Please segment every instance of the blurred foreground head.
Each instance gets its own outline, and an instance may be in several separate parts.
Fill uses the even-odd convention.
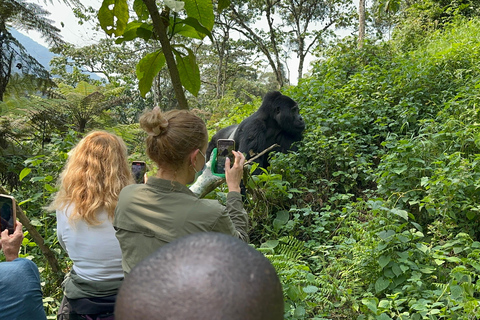
[[[197,233],[176,240],[164,246],[137,265],[125,279],[117,297],[115,312],[116,320],[154,319],[187,320],[191,319],[202,320],[228,319],[233,320],[272,320],[283,319],[284,308],[282,288],[275,270],[269,261],[259,252],[240,240],[220,233]]]

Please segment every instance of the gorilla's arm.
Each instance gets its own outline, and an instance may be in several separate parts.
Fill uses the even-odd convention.
[[[266,142],[266,133],[267,129],[264,121],[258,118],[258,114],[256,113],[244,120],[240,125],[235,135],[235,140],[238,145],[237,147],[239,151],[245,154],[247,160],[251,158],[256,154],[262,151],[267,147]],[[263,165],[264,161],[264,155],[255,161],[261,164],[259,165]]]

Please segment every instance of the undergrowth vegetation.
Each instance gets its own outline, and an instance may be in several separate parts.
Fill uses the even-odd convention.
[[[286,317],[292,319],[312,318],[317,319],[475,319],[480,317],[480,191],[480,136],[478,112],[480,82],[480,21],[473,20],[464,24],[456,24],[444,32],[433,35],[431,39],[415,51],[400,53],[387,44],[371,44],[362,51],[353,50],[354,43],[342,42],[330,51],[329,58],[318,63],[311,77],[288,92],[300,105],[308,126],[304,139],[296,153],[276,155],[268,174],[252,177],[261,188],[251,191],[250,208],[254,222],[253,237],[278,269],[285,287]]]
[[[480,89],[480,20],[456,22],[442,32],[435,33],[414,51],[402,52],[391,43],[370,43],[362,50],[356,50],[356,43],[345,40],[324,53],[325,59],[318,62],[309,78],[283,92],[297,101],[308,126],[303,141],[298,144],[298,152],[273,155],[270,169],[249,178],[246,208],[250,212],[252,244],[269,258],[280,276],[285,292],[285,319],[479,319],[480,315],[480,123],[479,115]],[[61,135],[54,132],[47,144],[39,146],[28,140],[21,142],[30,153],[2,157],[2,181],[21,202],[21,206],[45,239],[45,243],[55,252],[65,272],[71,264],[56,241],[55,215],[44,210],[56,188],[54,184],[70,149],[80,136],[71,131]],[[260,103],[258,98],[246,104],[228,97],[200,115],[207,120],[210,136],[217,129],[240,121],[256,110]],[[37,246],[27,234],[22,253],[34,259],[41,271],[47,313],[53,318],[62,296],[57,281]],[[132,125],[110,127],[128,143],[133,158],[144,157],[138,126]],[[222,199],[223,189],[218,189],[209,196]],[[1,124],[0,129],[6,131],[6,124]]]

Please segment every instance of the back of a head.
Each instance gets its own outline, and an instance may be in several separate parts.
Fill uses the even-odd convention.
[[[245,243],[233,237],[218,233],[197,233],[176,240],[164,246],[136,266],[125,279],[117,297],[115,316],[116,320],[155,319],[184,320],[194,319],[265,320],[283,319],[284,308],[282,288],[275,270],[269,261],[259,252]]]
[[[128,162],[127,146],[119,136],[105,131],[92,131],[82,139],[78,143],[71,151],[65,167],[60,175],[59,182],[59,190],[53,202],[49,207],[50,210],[62,209],[71,203],[76,204],[70,219],[84,219],[87,223],[94,225],[99,223],[96,217],[99,208],[104,208],[108,213],[110,218],[113,218],[114,210],[118,199],[118,195],[125,186],[134,182]]]
[[[205,124],[202,119],[191,112],[186,110],[171,110],[163,113],[157,106],[154,109],[146,112],[141,116],[139,120],[141,128],[147,133],[146,146],[146,154],[160,167],[169,167],[176,170],[182,166],[191,152],[196,149],[202,148],[208,141],[208,133]]]

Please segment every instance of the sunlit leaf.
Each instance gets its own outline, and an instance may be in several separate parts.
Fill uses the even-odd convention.
[[[378,262],[380,266],[382,269],[390,262],[391,258],[391,257],[386,255],[382,255],[381,258],[380,256]]]
[[[109,35],[121,36],[125,30],[129,17],[129,11],[128,7],[127,0],[104,0],[98,12],[97,16],[99,20],[101,28]]]
[[[161,49],[157,51],[148,54],[140,60],[136,67],[136,73],[139,80],[139,88],[140,92],[143,97],[148,93],[152,85],[154,77],[158,74],[165,64],[165,58]]]
[[[375,291],[378,293],[384,290],[389,286],[390,282],[389,280],[382,277],[380,277],[375,283]]]
[[[187,49],[189,55],[184,56],[179,52],[175,50],[174,51],[176,58],[177,65],[182,85],[183,85],[185,89],[196,97],[200,89],[200,73],[199,68],[196,62],[196,58],[192,50]]]
[[[211,0],[199,0],[191,1],[185,1],[185,9],[187,13],[188,17],[195,18],[202,25],[206,28],[211,31],[213,29],[214,21],[213,4]]]
[[[31,171],[31,169],[29,168],[25,168],[20,172],[19,179],[21,182]]]

